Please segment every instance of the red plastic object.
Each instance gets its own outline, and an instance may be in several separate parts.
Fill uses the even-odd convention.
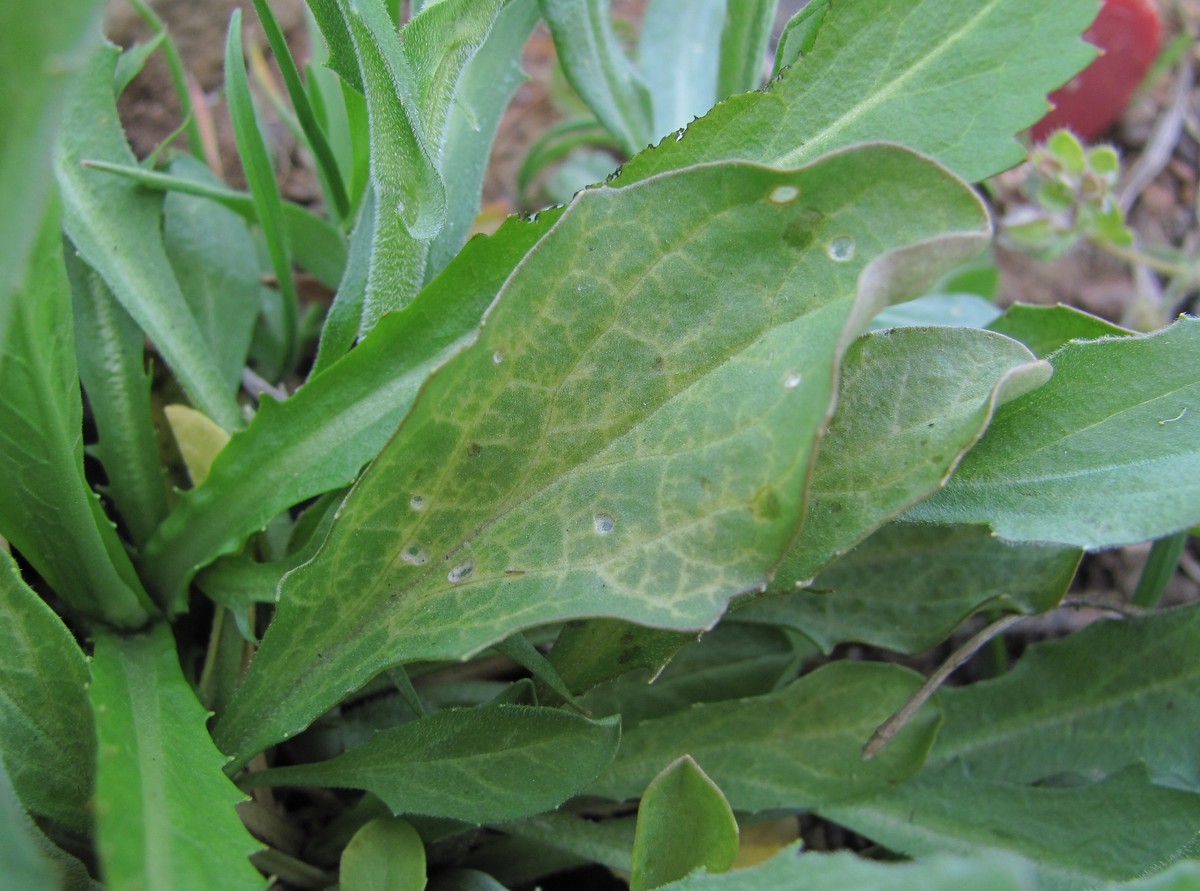
[[[1156,57],[1160,44],[1160,17],[1155,0],[1105,0],[1097,18],[1083,35],[1086,40],[1101,49],[1102,53],[1083,71],[1049,97],[1054,108],[1030,130],[1033,141],[1040,142],[1057,129],[1068,128],[1085,141],[1091,141],[1108,129],[1119,117]]]

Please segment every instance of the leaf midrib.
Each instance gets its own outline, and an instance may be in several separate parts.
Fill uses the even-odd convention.
[[[989,0],[989,2],[961,27],[946,37],[935,52],[928,53],[920,62],[904,71],[902,75],[890,80],[888,86],[866,97],[833,122],[797,147],[770,162],[773,166],[793,166],[805,159],[821,155],[823,146],[856,121],[890,99],[911,80],[947,53],[952,46],[973,32],[980,21],[990,16],[1000,0]]]

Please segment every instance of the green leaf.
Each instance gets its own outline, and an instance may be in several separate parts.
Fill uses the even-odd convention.
[[[182,674],[169,628],[160,624],[147,634],[120,637],[101,634],[96,637],[90,696],[95,717],[99,751],[95,808],[101,871],[107,887],[189,891],[200,888],[262,889],[266,882],[250,864],[248,856],[258,845],[244,828],[234,807],[243,797],[221,772],[222,759],[205,730],[205,712]]]
[[[1001,407],[983,439],[967,455],[944,490],[907,513],[905,518],[925,522],[990,524],[999,536],[1016,541],[1058,542],[1092,549],[1146,541],[1188,528],[1200,520],[1200,438],[1196,434],[1200,401],[1200,320],[1184,318],[1157,334],[1068,344],[1051,357],[1056,373],[1047,385]]]
[[[1191,891],[1200,885],[1200,864],[1193,860],[1176,864],[1159,874],[1118,886],[1129,891]]]
[[[344,82],[360,94],[364,92],[363,82],[359,69],[353,41],[348,27],[341,11],[343,0],[309,0],[308,5],[318,25],[325,40],[329,58],[326,63],[327,67],[335,71]]]
[[[778,891],[785,888],[801,888],[807,891],[943,891],[1033,891],[1037,888],[1030,870],[1017,858],[997,856],[952,857],[942,856],[923,858],[914,862],[879,862],[844,852],[832,854],[812,852],[798,855],[795,849],[786,849],[759,866],[715,876],[695,875],[665,886],[663,891]]]
[[[85,261],[103,277],[115,295],[153,342],[194,405],[228,430],[241,426],[242,418],[235,399],[225,386],[214,355],[187,306],[164,251],[161,230],[161,201],[130,182],[86,169],[81,162],[89,158],[132,166],[134,160],[120,126],[111,85],[117,50],[107,45],[94,54],[85,76],[74,85],[67,104],[62,132],[55,154],[56,175],[62,195],[65,230]]]
[[[404,27],[401,49],[413,74],[415,107],[435,165],[447,178],[456,171],[442,164],[447,133],[465,71],[487,38],[499,13],[509,0],[440,0],[423,8]],[[511,47],[519,57],[520,44]]]
[[[272,160],[256,115],[243,60],[241,9],[235,9],[231,16],[225,44],[225,84],[228,106],[239,157],[254,204],[261,231],[273,269],[280,298],[281,328],[283,338],[282,367],[289,371],[298,360],[298,302],[289,247],[284,228],[282,199]]]
[[[855,641],[907,653],[921,652],[946,639],[968,616],[984,608],[1038,613],[1053,608],[1067,591],[1081,556],[1076,548],[1047,545],[1013,545],[995,538],[985,526],[947,527],[894,523],[885,526],[818,575],[811,590],[794,591],[756,601],[734,613],[738,621],[759,622],[793,628],[805,634],[828,653],[838,642]]]
[[[866,147],[788,173],[741,165],[698,166],[629,189],[582,192],[505,284],[475,343],[427,381],[401,429],[353,490],[322,552],[284,584],[280,609],[238,696],[217,729],[223,745],[242,758],[303,725],[378,671],[409,660],[463,658],[523,628],[585,616],[608,616],[662,628],[699,629],[713,625],[731,596],[762,585],[798,527],[812,444],[830,406],[835,364],[850,336],[886,302],[921,291],[935,275],[977,250],[984,225],[976,198],[936,165],[894,147]],[[352,602],[329,599],[330,590],[357,592]]]
[[[86,694],[88,679],[87,660],[70,632],[53,611],[22,581],[15,563],[7,554],[0,553],[0,614],[6,618],[0,625],[0,751],[12,786],[25,809],[81,835],[89,834],[92,820],[85,806],[91,796],[94,776],[95,740]]]
[[[648,786],[639,806],[632,860],[631,891],[647,891],[684,877],[698,870],[716,873],[726,872],[737,858],[739,844],[738,824],[722,792],[689,756],[685,755],[668,765]]]
[[[925,758],[941,720],[937,710],[926,706],[874,760],[863,761],[860,750],[872,731],[916,690],[922,679],[912,671],[888,664],[841,661],[827,664],[775,693],[734,701],[698,704],[660,719],[644,721],[624,734],[616,761],[587,792],[609,798],[625,799],[639,796],[664,763],[687,753],[718,783],[734,809],[749,811],[807,808],[858,798],[891,786],[916,772]]]
[[[104,5],[96,0],[65,0],[52,4],[3,4],[0,8],[0,34],[4,35],[4,48],[0,55],[0,132],[7,134],[0,148],[0,194],[5,195],[0,218],[0,343],[4,342],[15,289],[19,287],[51,199],[51,167],[49,160],[61,119],[67,86],[83,70],[99,35],[96,26]]]
[[[486,40],[462,70],[453,103],[445,127],[439,169],[450,174],[444,176],[447,210],[446,223],[431,245],[426,277],[436,274],[448,265],[461,248],[479,211],[484,175],[493,140],[502,115],[515,92],[526,77],[520,65],[521,50],[539,17],[536,0],[509,0],[500,12]]]
[[[651,0],[647,6],[641,29],[638,47],[638,66],[651,95],[653,136],[659,137],[686,125],[694,118],[706,113],[717,101],[723,24],[726,18],[727,0]]]
[[[252,236],[244,221],[234,212],[208,199],[172,191],[165,199],[163,206],[163,233],[165,248],[185,298],[212,351],[228,390],[233,393],[238,390],[261,300],[260,267]],[[188,156],[181,156],[171,164],[171,174],[220,188],[220,184],[206,167]]]
[[[424,844],[414,828],[404,820],[393,818],[379,818],[371,821],[357,831],[346,847],[341,859],[339,873],[339,884],[341,891],[423,891],[426,885],[426,861]]]
[[[1011,136],[1033,124],[1047,111],[1046,95],[1082,68],[1095,54],[1078,36],[1096,15],[1096,0],[1064,0],[1050,7],[1040,0],[842,0],[831,4],[811,52],[766,91],[732,98],[691,127],[682,139],[669,138],[624,166],[621,181],[626,183],[696,163],[734,157],[779,166],[794,166],[838,148],[868,140],[885,140],[904,144],[932,156],[969,181],[981,180],[1021,162],[1026,150]]]
[[[453,869],[440,872],[428,887],[430,891],[508,891],[505,887],[485,873],[476,870],[462,869]]]
[[[200,125],[194,112],[188,74],[181,55],[176,44],[161,18],[145,0],[130,0],[130,4],[150,29],[153,39],[161,41],[162,59],[168,71],[183,122],[172,135],[155,150],[154,155],[180,134],[186,134],[188,147],[191,154],[197,157],[204,157],[205,144]],[[118,94],[124,90],[123,78],[130,75],[128,67],[118,64],[114,79],[114,85]]]
[[[994,680],[945,691],[943,698],[946,720],[935,754],[938,761],[963,763],[977,778],[1029,783],[1052,775],[1073,773],[1094,779],[1117,771],[1127,765],[1144,760],[1154,782],[1200,793],[1200,765],[1195,756],[1195,717],[1200,711],[1200,666],[1193,657],[1200,647],[1200,606],[1192,605],[1134,619],[1097,622],[1068,638],[1036,645],[1011,671]]]
[[[870,330],[878,330],[895,327],[933,325],[940,326],[985,328],[1002,313],[991,301],[974,294],[946,293],[929,295],[883,311],[871,323]]]
[[[102,278],[80,260],[69,245],[66,250],[67,271],[71,286],[76,353],[80,378],[85,389],[98,440],[89,450],[101,461],[107,481],[104,491],[124,523],[129,538],[135,546],[141,546],[168,511],[166,481],[159,455],[158,440],[153,424],[150,394],[151,381],[145,366],[144,334],[108,289]]]
[[[1051,367],[1010,338],[971,328],[907,328],[887,330],[859,338],[845,354],[838,408],[821,443],[813,472],[804,527],[776,574],[772,586],[780,590],[807,583],[815,573],[886,521],[941,487],[957,463],[983,433],[997,405],[1045,383]]]
[[[282,76],[298,122],[304,134],[305,140],[316,161],[315,170],[327,194],[332,200],[333,210],[340,219],[347,219],[350,211],[349,199],[333,152],[310,103],[292,53],[268,3],[263,0],[254,0],[254,7],[264,32],[267,37]]]
[[[628,873],[632,868],[632,850],[635,826],[633,816],[601,820],[586,819],[564,811],[552,811],[502,825],[500,829],[513,837],[577,856],[586,862],[599,863],[611,869]]]
[[[627,622],[603,618],[569,622],[563,626],[548,659],[558,670],[565,683],[576,693],[583,693],[603,682],[638,669],[646,669],[653,675],[657,674],[682,646],[696,639],[696,635],[648,628]]]
[[[721,42],[717,98],[722,99],[734,94],[757,89],[762,85],[764,60],[774,24],[778,0],[736,0],[731,4],[727,3]]]
[[[535,883],[554,874],[589,866],[588,862],[570,853],[509,837],[502,839],[473,852],[465,862],[473,869],[483,872],[509,888],[537,887]],[[490,886],[482,891],[493,891]]]
[[[662,669],[661,663],[648,666],[649,670],[633,671],[591,690],[580,702],[592,714],[620,714],[625,732],[644,720],[659,717],[682,710],[697,702],[715,702],[769,694],[794,676],[802,662],[817,653],[811,645],[775,627],[763,627],[740,623],[740,610],[700,639],[687,645]]]
[[[217,458],[204,485],[182,494],[175,508],[148,543],[140,565],[147,582],[166,598],[181,604],[194,571],[223,555],[236,552],[250,535],[264,528],[275,515],[306,499],[349,484],[392,435],[427,376],[475,334],[479,320],[504,283],[509,271],[547,229],[556,215],[550,214],[534,225],[513,220],[495,238],[472,240],[452,266],[423,292],[404,313],[389,314],[364,342],[281,404],[266,397],[251,425],[234,436]]]
[[[433,155],[416,115],[414,75],[396,39],[394,30],[379,0],[338,0],[345,23],[351,36],[365,89],[370,135],[370,181],[376,195],[369,269],[359,333],[364,336],[386,312],[404,307],[423,284],[429,244],[445,223],[446,201],[442,180],[434,166]]]
[[[201,485],[207,477],[213,462],[230,440],[229,435],[204,415],[185,405],[171,404],[163,407],[163,412],[177,445],[179,453],[188,474],[194,485]]]
[[[47,852],[51,844],[25,812],[18,801],[3,765],[0,765],[0,863],[6,883],[23,891],[64,891],[64,877]]]
[[[787,21],[779,37],[772,74],[773,78],[778,76],[782,70],[795,64],[812,51],[819,33],[827,18],[830,0],[811,0]]]
[[[1036,887],[1045,891],[1086,891],[1140,876],[1180,859],[1194,843],[1200,819],[1200,795],[1151,785],[1143,768],[1134,766],[1093,785],[1027,785],[973,777],[966,765],[952,762],[928,770],[884,796],[822,809],[820,814],[896,852],[910,856],[944,853],[978,856],[993,853],[1016,853],[1035,862],[1038,878]]]
[[[1018,853],[1036,861],[1045,888],[1107,888],[1106,882],[1127,880],[1181,858],[1193,846],[1200,809],[1200,779],[1192,744],[1197,701],[1195,653],[1200,639],[1200,607],[1194,605],[1136,619],[1098,622],[1064,640],[1040,644],[1030,650],[1014,670],[994,680],[941,693],[946,720],[925,770],[897,789],[865,802],[823,810],[824,815],[903,854],[994,849]]]
[[[1107,337],[1130,335],[1136,333],[1120,327],[1076,308],[1061,304],[1051,307],[1017,303],[1007,309],[1004,314],[987,325],[989,329],[1023,342],[1039,357],[1047,357],[1072,341],[1101,339]]]
[[[516,177],[518,205],[526,206],[532,203],[528,197],[529,187],[542,172],[551,169],[558,162],[564,162],[547,180],[544,191],[549,192],[556,191],[555,182],[562,177],[564,168],[570,168],[580,156],[589,157],[595,152],[587,150],[600,146],[617,147],[610,135],[594,118],[585,117],[562,121],[546,129],[527,150]],[[609,154],[610,168],[612,158]]]
[[[309,270],[318,281],[332,289],[337,286],[345,265],[347,248],[344,238],[335,226],[298,204],[283,201],[284,220],[294,258],[299,265]],[[83,163],[86,168],[123,177],[155,191],[167,191],[207,198],[236,213],[248,222],[257,222],[257,212],[251,195],[221,186],[214,186],[200,179],[184,178],[145,169],[136,165],[93,161]]]
[[[363,196],[358,217],[349,245],[348,257],[332,303],[325,317],[321,332],[317,356],[309,375],[310,380],[324,372],[331,364],[351,350],[359,337],[363,314],[374,240],[374,229],[377,211],[374,190],[368,185]]]
[[[27,278],[16,292],[17,299],[0,354],[0,378],[5,383],[0,406],[0,535],[4,536],[71,607],[91,618],[132,627],[143,625],[154,608],[140,584],[121,542],[83,477],[82,408],[76,364],[71,305],[57,207],[52,202],[26,269]]]
[[[306,562],[313,557],[327,534],[336,509],[344,498],[345,490],[335,490],[324,495],[311,507],[306,510],[297,524],[297,529],[316,512],[321,519],[310,538],[302,544],[296,544],[296,530],[289,543],[289,552],[281,559],[258,562],[249,554],[243,553],[220,559],[199,574],[195,581],[207,596],[238,614],[256,603],[274,603],[279,582],[285,573]],[[248,638],[257,638],[247,633]]]
[[[311,785],[366,789],[386,801],[395,814],[418,814],[456,819],[472,823],[504,822],[554,808],[586,787],[613,758],[621,734],[618,717],[595,721],[554,709],[502,704],[466,709],[452,709],[394,728],[379,731],[364,744],[327,762],[278,768],[248,774],[241,780],[245,789],[269,785]]]
[[[495,645],[494,650],[530,673],[538,688],[551,691],[559,701],[565,701],[573,706],[577,705],[574,695],[555,669],[553,664],[520,632]],[[397,668],[392,670],[403,672],[403,668]]]
[[[652,98],[646,84],[626,56],[613,30],[609,0],[539,0],[543,16],[550,28],[561,65],[570,85],[602,124],[618,138],[626,152],[632,155],[647,146],[654,137]]]

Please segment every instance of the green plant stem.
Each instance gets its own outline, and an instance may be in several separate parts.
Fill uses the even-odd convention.
[[[983,675],[988,678],[1002,676],[1008,669],[1008,653],[1006,644],[1003,636],[997,635],[987,642],[983,670]],[[989,617],[993,620],[1000,618],[1000,613],[994,612]]]
[[[909,721],[955,670],[967,661],[986,644],[1012,626],[1026,618],[1023,614],[1009,614],[989,624],[951,654],[912,696],[902,706],[877,728],[862,749],[863,760],[869,760],[879,753]]]
[[[226,93],[236,142],[250,192],[258,213],[259,222],[275,274],[281,304],[281,323],[283,342],[282,376],[286,377],[295,366],[298,355],[298,298],[292,273],[290,251],[284,228],[283,205],[271,158],[256,116],[246,73],[241,32],[242,26],[241,10],[235,10],[231,18],[226,41]]]
[[[164,35],[162,47],[163,52],[184,119],[183,128],[187,135],[189,150],[196,158],[205,158],[204,143],[193,109],[187,82],[187,73],[179,51],[160,17],[142,0],[130,0],[131,4],[142,18],[153,28]]]
[[[317,162],[317,173],[324,181],[339,220],[346,222],[350,212],[349,199],[331,148],[311,106],[297,67],[285,40],[284,35],[265,0],[254,0],[254,5],[277,62],[296,115],[296,119],[303,135]],[[275,98],[273,89],[270,94]]]
[[[1176,570],[1188,537],[1188,532],[1181,532],[1155,541],[1152,547],[1132,598],[1132,602],[1135,606],[1148,609],[1158,605],[1169,582]]]
[[[209,641],[205,654],[198,683],[198,697],[206,708],[211,709],[215,695],[217,663],[219,657],[223,626],[228,613],[226,608],[218,606],[214,612]]]
[[[1092,240],[1093,244],[1121,260],[1133,264],[1145,266],[1154,271],[1170,277],[1184,276],[1195,279],[1198,271],[1192,267],[1174,263],[1153,256],[1135,247],[1125,246],[1102,240]]]

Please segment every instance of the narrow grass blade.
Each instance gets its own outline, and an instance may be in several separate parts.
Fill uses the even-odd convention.
[[[192,95],[189,89],[186,67],[175,43],[160,17],[145,0],[130,0],[130,3],[151,28],[155,35],[162,35],[162,45],[164,56],[178,103],[183,115],[185,130],[187,134],[189,150],[195,158],[205,158],[204,140],[192,108]]]
[[[1164,594],[1168,584],[1175,575],[1189,536],[1187,530],[1156,540],[1153,545],[1131,600],[1134,605],[1144,608],[1152,608],[1158,605]]]
[[[316,162],[316,168],[333,200],[333,209],[340,220],[346,220],[350,211],[349,201],[339,168],[323,129],[318,122],[287,42],[266,0],[254,0],[254,6],[284,80],[295,114]]]
[[[231,18],[226,41],[225,74],[229,110],[240,157],[275,274],[280,297],[284,369],[290,370],[298,359],[298,303],[291,263],[291,256],[284,228],[282,202],[273,165],[259,126],[250,92],[243,60],[241,10],[235,10]]]
[[[544,170],[556,162],[566,157],[578,147],[611,145],[616,147],[606,129],[592,118],[565,121],[547,128],[528,149],[517,172],[516,183],[520,206],[528,206],[527,191],[535,178]]]

